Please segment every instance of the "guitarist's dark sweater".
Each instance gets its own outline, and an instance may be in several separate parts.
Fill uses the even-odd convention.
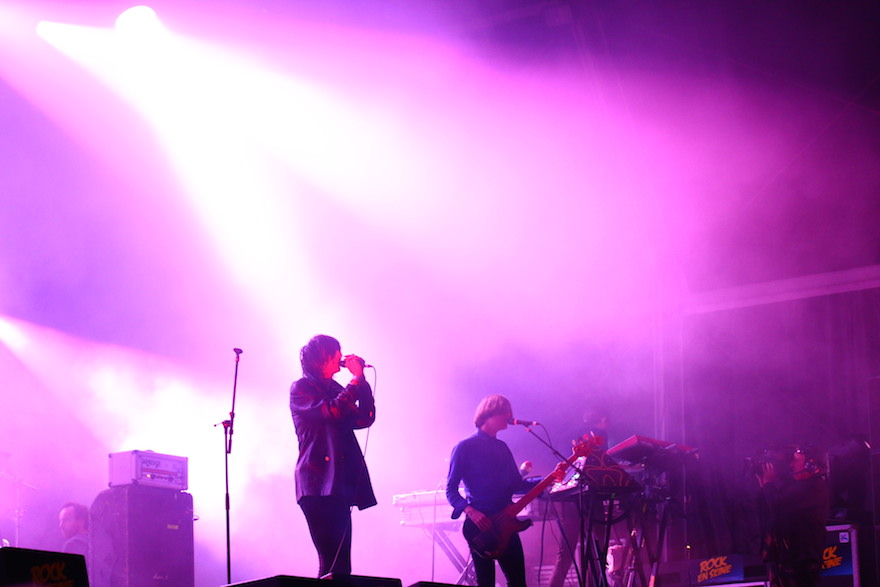
[[[458,443],[452,452],[446,490],[447,498],[453,509],[452,519],[457,519],[468,504],[486,515],[496,514],[511,503],[512,496],[516,493],[525,493],[537,483],[523,480],[510,449],[504,442],[485,433],[478,429],[474,434]],[[466,498],[461,495],[458,484],[464,480]]]

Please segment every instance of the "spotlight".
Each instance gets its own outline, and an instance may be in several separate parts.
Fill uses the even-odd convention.
[[[162,31],[162,26],[154,10],[147,6],[141,5],[127,9],[117,17],[115,24],[115,30],[119,33],[131,38],[144,38],[154,36]]]
[[[0,317],[0,341],[14,351],[20,351],[27,343],[27,337],[19,326],[4,318]]]

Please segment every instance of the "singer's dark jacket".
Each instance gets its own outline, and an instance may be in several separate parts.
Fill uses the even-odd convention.
[[[370,386],[364,381],[344,388],[333,379],[322,379],[306,376],[292,383],[290,394],[290,407],[299,445],[299,453],[295,473],[296,494],[298,503],[304,496],[333,496],[343,499],[345,503],[363,509],[377,504],[364,458],[353,430],[371,426],[375,420],[375,403]]]
[[[491,515],[500,511],[510,504],[513,493],[526,492],[537,483],[523,480],[509,447],[502,441],[489,435],[478,429],[474,434],[458,443],[453,450],[451,458],[446,490],[447,499],[453,508],[452,518],[458,518],[468,504],[484,514]],[[466,499],[460,494],[459,484],[463,480],[465,485]]]

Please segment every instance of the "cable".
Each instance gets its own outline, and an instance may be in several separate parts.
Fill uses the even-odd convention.
[[[329,568],[331,574],[336,565],[347,535],[353,537],[351,516],[355,507],[354,505],[349,505],[349,511],[348,522],[346,530],[342,535],[333,560]],[[355,490],[355,494],[365,480],[365,474],[367,471],[366,462],[366,458],[372,424],[366,430],[364,445],[362,452],[362,457],[364,460],[364,466],[359,475],[354,485]],[[375,404],[377,384],[377,372],[374,366],[368,366],[374,371],[373,384],[371,388]]]

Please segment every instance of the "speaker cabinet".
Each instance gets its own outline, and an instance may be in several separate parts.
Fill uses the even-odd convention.
[[[857,530],[854,525],[835,525],[826,527],[826,541],[823,556],[823,567],[820,584],[823,587],[857,587],[861,586],[859,564]]]
[[[402,587],[401,579],[352,575],[344,578],[322,579],[285,576],[278,576],[230,585],[226,587]]]
[[[194,587],[193,499],[190,494],[172,489],[129,485],[110,488],[98,494],[91,507],[90,518],[91,543],[90,570],[93,587]]]
[[[89,587],[84,556],[73,554],[34,550],[10,547],[0,548],[0,586],[44,585],[63,585],[71,587]]]
[[[231,584],[225,587],[318,587],[329,584],[328,582],[315,578],[309,578],[286,576],[277,576],[273,577],[250,581]]]

